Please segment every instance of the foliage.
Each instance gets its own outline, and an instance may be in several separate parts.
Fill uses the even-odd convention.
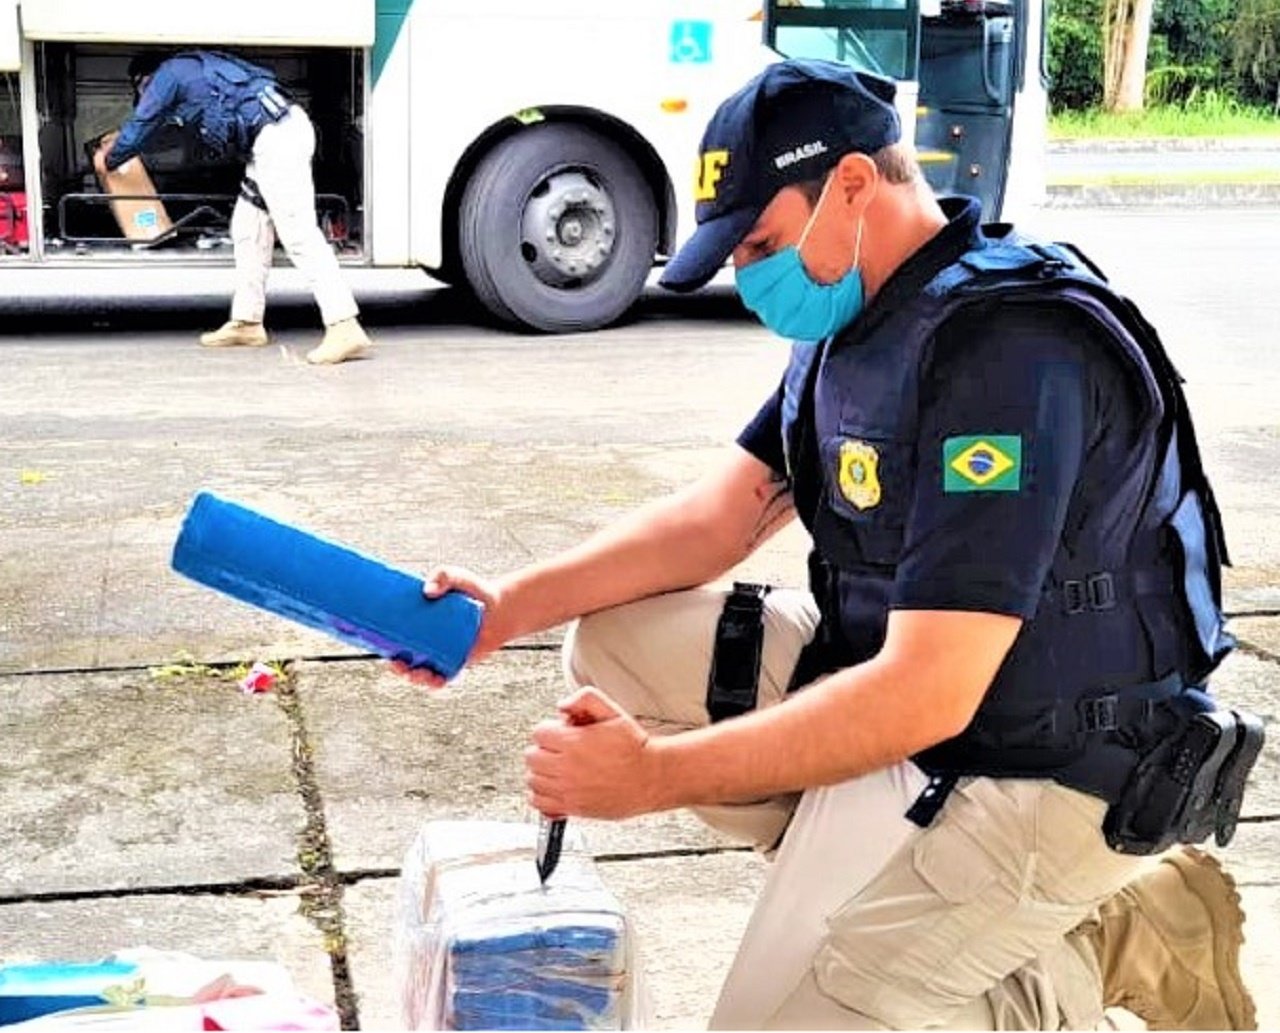
[[[1280,0],[1156,0],[1147,66],[1146,97],[1149,104],[1189,110],[1166,119],[1174,124],[1184,121],[1194,125],[1216,113],[1225,114],[1228,101],[1251,106],[1266,105],[1280,112]],[[1105,0],[1050,0],[1047,63],[1051,78],[1050,103],[1054,112],[1085,111],[1099,106],[1103,98]],[[1243,120],[1244,131],[1266,131],[1247,113]]]
[[[1185,102],[1151,107],[1142,112],[1122,114],[1102,111],[1098,107],[1077,111],[1070,110],[1055,112],[1050,122],[1050,137],[1057,139],[1084,138],[1144,138],[1242,136],[1280,136],[1280,119],[1267,109],[1243,104],[1220,90],[1208,89],[1199,92]]]
[[[1271,104],[1280,113],[1280,0],[1239,0],[1237,14],[1231,31],[1232,51],[1232,66],[1241,96],[1250,100]]]
[[[1182,65],[1167,63],[1154,64],[1147,73],[1145,86],[1147,103],[1154,106],[1178,106],[1190,104],[1194,106],[1201,103],[1203,98],[1209,100],[1208,107],[1221,103],[1214,98],[1226,98],[1219,86],[1223,78],[1221,70],[1211,65]]]
[[[1154,59],[1156,38],[1163,44],[1163,61],[1151,60],[1152,68],[1164,64],[1206,69],[1223,78],[1228,72],[1231,45],[1230,26],[1239,0],[1157,0],[1152,23]],[[1205,85],[1219,85],[1223,80],[1219,81]]]
[[[1103,44],[1102,39],[1102,0],[1051,0],[1048,30],[1048,68],[1050,76],[1050,105],[1053,111],[1094,108],[1102,99]]]

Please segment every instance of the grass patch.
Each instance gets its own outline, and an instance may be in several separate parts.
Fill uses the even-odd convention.
[[[1243,105],[1233,99],[1214,94],[1208,94],[1186,104],[1153,106],[1136,113],[1115,113],[1095,109],[1059,112],[1052,115],[1049,124],[1050,139],[1120,139],[1198,137],[1280,137],[1280,119],[1268,109]]]
[[[208,664],[198,661],[188,652],[183,651],[170,663],[148,668],[149,676],[156,681],[185,681],[201,678],[239,682],[248,674],[253,665],[248,661]],[[286,677],[286,669],[283,662],[274,660],[263,661],[279,679]]]

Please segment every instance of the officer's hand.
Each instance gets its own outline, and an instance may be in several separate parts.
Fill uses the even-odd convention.
[[[118,131],[112,131],[101,137],[93,157],[93,162],[95,170],[100,177],[105,177],[109,171],[106,167],[106,159],[118,136]]]
[[[589,685],[557,704],[562,718],[544,721],[534,728],[533,743],[525,752],[527,797],[531,806],[546,815],[620,819],[658,809],[656,792],[661,779],[649,734],[602,691]]]
[[[424,579],[423,595],[429,599],[435,599],[450,591],[460,591],[484,604],[484,611],[475,643],[467,658],[468,665],[479,661],[503,645],[511,636],[501,588],[499,584],[483,579],[466,568],[451,566],[439,566],[428,573]],[[443,688],[447,679],[426,669],[413,669],[398,661],[391,664],[393,670],[413,682],[434,689]]]

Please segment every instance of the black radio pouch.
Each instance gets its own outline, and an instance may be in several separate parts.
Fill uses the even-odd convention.
[[[1214,709],[1209,697],[1195,690],[1184,693],[1169,704],[1182,720],[1175,731],[1142,756],[1117,801],[1110,806],[1102,827],[1110,848],[1126,854],[1150,854],[1162,852],[1176,843],[1200,843],[1213,834],[1218,845],[1225,846],[1234,834],[1242,802],[1245,781],[1264,743],[1263,723],[1249,712]]]
[[[752,711],[756,705],[763,641],[763,606],[771,586],[736,582],[727,598],[717,626],[706,696],[706,705],[712,723]]]

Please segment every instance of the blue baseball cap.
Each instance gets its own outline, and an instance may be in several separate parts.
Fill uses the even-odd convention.
[[[680,293],[704,286],[723,265],[781,187],[821,177],[849,152],[871,154],[899,140],[902,130],[894,102],[895,82],[830,61],[794,59],[773,63],[720,105],[706,128],[699,149],[695,185],[697,230],[664,269],[659,285]]]

